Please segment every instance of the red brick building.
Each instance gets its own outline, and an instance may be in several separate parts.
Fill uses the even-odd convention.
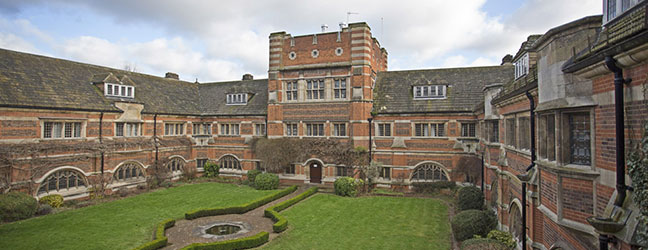
[[[161,168],[171,179],[201,173],[207,161],[220,163],[222,175],[244,179],[247,172],[262,165],[249,144],[257,137],[333,140],[371,149],[373,160],[384,166],[376,185],[383,188],[409,188],[413,183],[450,180],[460,183],[476,181],[458,170],[462,160],[483,158],[484,188],[489,208],[497,213],[501,229],[513,233],[522,249],[593,249],[603,245],[624,250],[639,245],[635,232],[642,229],[637,220],[638,210],[632,201],[623,160],[615,144],[619,134],[615,132],[616,104],[623,103],[625,153],[637,142],[648,106],[646,99],[647,50],[646,1],[604,0],[604,16],[587,17],[556,27],[543,34],[529,36],[514,56],[506,56],[499,66],[441,69],[387,71],[387,52],[372,35],[366,23],[355,23],[334,32],[295,36],[282,32],[270,33],[268,79],[256,80],[246,74],[241,81],[202,83],[183,82],[173,73],[160,77],[0,49],[0,188],[23,190],[37,197],[54,193],[61,194],[70,199],[88,196],[100,180],[107,182],[108,191],[142,184]],[[349,175],[347,167],[314,154],[310,159],[286,166],[280,177],[283,182],[331,184],[337,177]],[[619,232],[604,232],[596,229],[587,217],[611,218],[624,226]],[[630,84],[621,84],[621,102],[614,98],[616,81],[632,78]]]

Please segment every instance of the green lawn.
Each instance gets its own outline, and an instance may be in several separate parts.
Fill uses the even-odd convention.
[[[160,190],[93,206],[30,219],[0,226],[0,249],[130,249],[151,240],[155,225],[165,219],[172,218],[182,218],[185,212],[199,208],[203,208],[230,205],[238,205],[277,191],[258,191],[248,187],[216,183],[202,183]]]
[[[432,249],[451,249],[451,232],[448,220],[447,206],[437,199],[429,199],[394,197],[375,197],[347,198],[324,194],[318,194],[306,200],[283,212],[289,222],[289,229],[267,245],[263,249]]]

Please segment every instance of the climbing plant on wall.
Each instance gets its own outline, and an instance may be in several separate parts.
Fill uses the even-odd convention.
[[[639,207],[641,215],[639,216],[640,224],[643,225],[648,225],[648,121],[644,125],[643,135],[640,141],[636,146],[636,148],[630,154],[627,163],[629,169],[629,173],[632,180],[632,186],[634,187],[633,198],[634,203]],[[636,242],[644,246],[648,246],[648,227],[644,226],[642,227],[638,227],[636,233]]]

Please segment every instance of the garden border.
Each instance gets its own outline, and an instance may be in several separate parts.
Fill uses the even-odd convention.
[[[279,212],[293,205],[310,196],[318,192],[318,187],[313,187],[300,194],[292,198],[287,200],[268,208],[264,212],[264,216],[269,218],[273,220],[276,224],[273,224],[273,232],[278,233],[285,231],[288,226],[288,221],[283,216],[279,214]]]

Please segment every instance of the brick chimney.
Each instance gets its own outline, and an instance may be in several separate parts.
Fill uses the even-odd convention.
[[[176,73],[171,72],[168,72],[165,74],[165,78],[179,80],[179,75]]]
[[[508,54],[502,58],[501,66],[502,65],[510,65],[512,64],[513,56],[509,54]]]
[[[242,76],[242,80],[253,80],[253,76],[254,75],[247,73]]]

